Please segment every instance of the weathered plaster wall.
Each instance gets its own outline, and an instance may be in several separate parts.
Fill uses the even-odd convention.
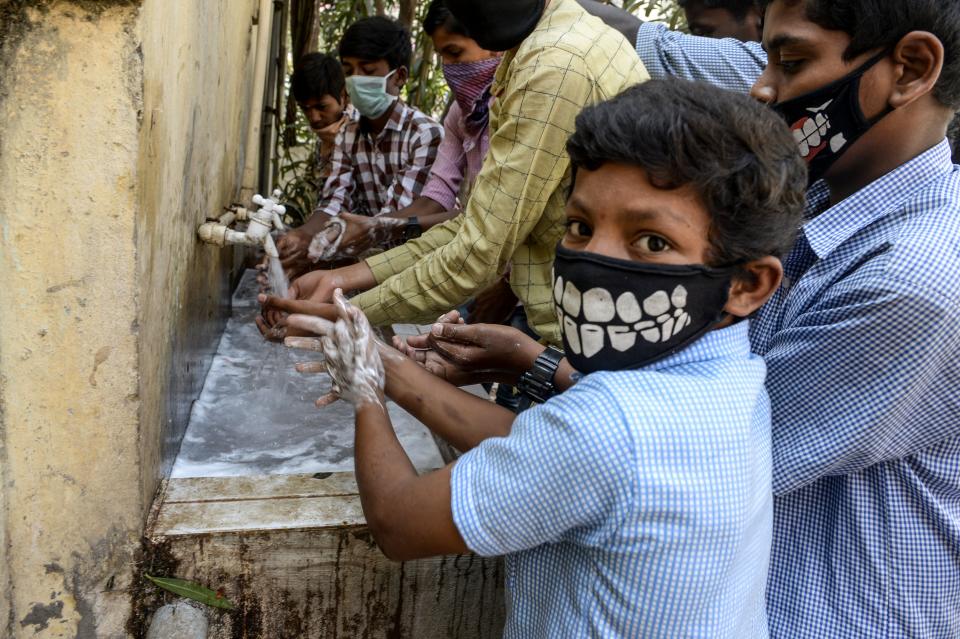
[[[231,256],[195,244],[195,225],[230,201],[237,189],[250,89],[250,30],[256,4],[251,0],[195,2],[79,0],[75,2],[0,0],[0,181],[6,192],[0,200],[0,268],[5,274],[0,301],[0,637],[124,637],[142,528],[153,494],[184,429],[190,402],[197,394],[219,326]]]

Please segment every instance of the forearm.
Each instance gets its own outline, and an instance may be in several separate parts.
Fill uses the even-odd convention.
[[[331,216],[317,209],[304,224],[300,226],[297,230],[311,236],[315,235],[323,229],[326,224],[330,221]]]
[[[427,197],[419,197],[409,206],[399,210],[391,214],[391,217],[405,219],[411,217],[421,217],[444,212],[444,208],[437,202]]]
[[[346,291],[365,291],[377,285],[374,275],[365,262],[362,261],[352,265],[336,269],[336,287]]]
[[[394,401],[423,423],[433,432],[464,453],[490,437],[500,437],[509,434],[515,415],[510,411],[489,401],[466,392],[433,375],[410,359],[391,349],[380,348],[386,375],[385,393]]]

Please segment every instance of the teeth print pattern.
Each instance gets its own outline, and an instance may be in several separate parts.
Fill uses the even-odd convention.
[[[680,284],[671,291],[660,290],[640,301],[632,292],[625,292],[615,300],[610,292],[603,288],[595,287],[583,293],[571,282],[564,282],[563,278],[557,278],[554,289],[554,298],[557,305],[558,318],[569,348],[576,354],[591,358],[602,351],[608,338],[611,347],[619,352],[626,352],[635,346],[639,338],[651,343],[665,343],[677,336],[693,322],[686,310],[688,302],[688,291]],[[578,323],[581,309],[585,323]]]

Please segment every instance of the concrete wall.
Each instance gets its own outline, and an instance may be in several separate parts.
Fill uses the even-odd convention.
[[[230,256],[195,243],[195,226],[233,199],[238,188],[252,80],[251,26],[257,9],[255,0],[209,0],[204,2],[0,0],[0,181],[6,192],[0,200],[0,266],[5,276],[0,292],[0,637],[125,637],[132,579],[140,574],[136,561],[146,512],[185,427],[190,403],[197,394],[223,318]]]

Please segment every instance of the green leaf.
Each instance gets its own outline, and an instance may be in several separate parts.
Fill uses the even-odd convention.
[[[210,606],[229,610],[234,609],[235,605],[221,594],[198,584],[177,578],[155,577],[145,573],[146,578],[158,586],[173,593]]]

